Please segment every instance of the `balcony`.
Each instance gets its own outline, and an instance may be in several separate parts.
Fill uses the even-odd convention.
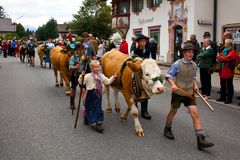
[[[130,13],[130,0],[113,0],[112,3],[112,28],[116,30],[121,35],[125,35],[127,32],[129,28],[130,23],[129,19]]]

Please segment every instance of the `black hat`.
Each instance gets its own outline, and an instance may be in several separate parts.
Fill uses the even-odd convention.
[[[191,42],[187,41],[188,42],[185,42],[181,50],[182,51],[191,50],[195,50],[193,51],[197,50]]]
[[[210,32],[204,32],[203,38],[204,37],[210,37],[211,36]]]
[[[142,39],[148,40],[150,38],[145,36],[146,35],[141,34],[139,35],[138,35],[135,41],[137,42],[141,40]]]

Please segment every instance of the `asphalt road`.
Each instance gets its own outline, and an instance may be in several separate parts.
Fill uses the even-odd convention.
[[[111,114],[105,113],[104,130],[104,134],[99,134],[88,127],[83,125],[81,115],[77,130],[73,128],[75,116],[72,116],[69,107],[69,97],[65,97],[65,88],[54,88],[54,80],[53,71],[49,69],[41,69],[38,62],[34,68],[20,63],[18,59],[14,58],[2,59],[0,71],[0,160],[82,160],[86,159],[91,160],[192,160],[225,160],[240,160],[240,111],[232,108],[213,103],[212,104],[216,112],[210,112],[201,101],[198,101],[201,120],[204,129],[216,146],[205,151],[198,151],[196,144],[196,138],[190,116],[185,107],[181,107],[173,123],[173,132],[176,139],[173,141],[166,139],[163,135],[163,130],[170,103],[170,93],[168,90],[163,94],[153,97],[149,102],[149,111],[152,115],[153,119],[149,121],[139,118],[146,135],[142,138],[135,136],[134,125],[132,119],[129,114],[128,123],[122,123],[118,114],[114,112]],[[121,95],[121,109],[126,105]]]

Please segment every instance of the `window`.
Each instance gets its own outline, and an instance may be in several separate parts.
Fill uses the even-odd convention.
[[[162,4],[162,0],[147,0],[147,4],[148,8],[149,8],[159,5],[161,2]]]
[[[158,26],[154,26],[148,27],[148,30],[149,38],[154,38],[154,39],[157,44],[157,55],[161,54],[160,53],[160,30],[161,26],[160,25]]]
[[[138,29],[133,29],[133,35],[138,36],[141,34],[142,34],[142,28],[136,28]]]
[[[127,2],[119,2],[119,14],[125,14],[129,13],[129,3]]]
[[[138,12],[142,11],[143,7],[143,0],[132,0],[132,11],[134,12]]]

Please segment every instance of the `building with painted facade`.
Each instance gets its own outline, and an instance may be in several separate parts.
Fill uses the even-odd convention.
[[[165,62],[171,63],[177,59],[179,54],[179,49],[182,45],[184,41],[188,40],[191,34],[196,34],[198,41],[202,41],[203,34],[206,30],[211,33],[212,39],[220,43],[222,42],[222,35],[225,30],[233,31],[233,37],[237,45],[237,49],[239,49],[240,39],[240,16],[238,16],[238,11],[240,4],[240,0],[167,0],[112,0],[113,14],[112,25],[114,29],[116,29],[119,34],[126,35],[129,46],[132,44],[131,39],[132,35],[136,35],[141,33],[152,38],[153,37],[158,43],[158,60]]]

